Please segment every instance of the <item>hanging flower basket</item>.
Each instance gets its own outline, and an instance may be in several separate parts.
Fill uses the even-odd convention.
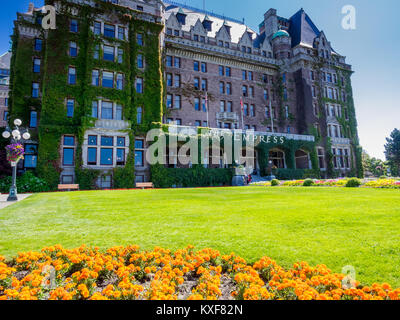
[[[17,144],[13,144],[6,146],[7,158],[7,160],[13,164],[17,163],[19,160],[23,159],[24,153],[24,148],[22,144],[16,143]]]

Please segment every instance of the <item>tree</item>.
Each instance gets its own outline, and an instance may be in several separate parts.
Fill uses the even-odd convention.
[[[387,143],[385,145],[385,153],[387,160],[389,163],[391,168],[392,174],[393,175],[400,175],[400,130],[396,129],[394,129],[389,138],[386,138]]]
[[[364,171],[366,175],[372,175],[376,177],[379,177],[387,174],[388,164],[388,163],[383,161],[383,160],[376,158],[372,157],[372,159],[365,150],[363,150],[362,155],[362,160]]]

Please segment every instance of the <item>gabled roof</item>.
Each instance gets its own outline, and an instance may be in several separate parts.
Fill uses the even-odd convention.
[[[224,19],[213,14],[209,12],[196,11],[187,9],[185,6],[181,7],[174,5],[168,5],[165,11],[167,20],[171,14],[175,14],[178,12],[182,12],[187,15],[186,20],[186,24],[181,26],[183,31],[190,32],[191,28],[196,24],[198,20],[203,21],[206,17],[207,20],[212,22],[211,31],[207,32],[209,37],[215,37],[220,30],[223,26],[230,28],[230,35],[232,43],[238,43],[246,31],[252,33],[252,41],[256,37],[257,33],[242,23],[235,22],[233,19]]]
[[[289,19],[290,23],[289,33],[292,39],[292,48],[300,44],[306,45],[312,47],[314,43],[314,39],[319,36],[320,32],[313,22],[303,9],[301,9],[296,13]]]
[[[12,53],[10,52],[6,52],[0,56],[0,68],[3,69],[10,69],[10,62]]]

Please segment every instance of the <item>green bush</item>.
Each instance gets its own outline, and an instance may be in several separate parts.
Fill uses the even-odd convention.
[[[345,186],[347,187],[354,188],[361,186],[361,180],[357,178],[352,178],[348,180]]]
[[[282,180],[299,180],[307,178],[320,179],[321,175],[319,170],[305,169],[277,169],[276,173],[277,179]]]
[[[307,179],[303,182],[303,186],[305,187],[309,187],[314,185],[315,184],[313,180],[311,179]]]
[[[216,168],[205,168],[201,165],[195,165],[191,168],[168,168],[158,164],[151,167],[151,180],[156,188],[186,187],[199,187],[218,186],[222,185],[227,186],[231,185],[232,181],[232,169]]]
[[[388,179],[388,177],[384,175],[383,175],[378,178],[380,179]]]
[[[271,186],[279,186],[280,185],[280,181],[276,179],[273,179],[271,182]]]
[[[18,193],[28,193],[45,192],[50,190],[49,186],[44,180],[37,177],[30,171],[26,171],[21,177],[17,177],[17,185]],[[8,193],[12,183],[12,177],[8,176],[0,180],[0,189],[1,193]]]

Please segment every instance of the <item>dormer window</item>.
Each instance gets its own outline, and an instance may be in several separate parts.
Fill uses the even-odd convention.
[[[199,36],[198,35],[194,35],[193,38],[194,41],[199,41]]]
[[[221,40],[218,41],[218,46],[223,47],[224,46],[224,42]]]

